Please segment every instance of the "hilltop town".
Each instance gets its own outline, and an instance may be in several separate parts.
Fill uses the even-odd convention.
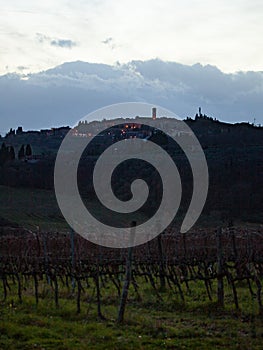
[[[11,129],[6,136],[0,139],[0,184],[14,187],[35,188],[53,190],[54,186],[54,166],[57,153],[61,143],[67,134],[73,139],[80,138],[87,138],[89,145],[83,153],[78,171],[80,185],[91,198],[95,196],[91,184],[94,165],[102,152],[109,146],[120,140],[134,138],[139,138],[152,141],[162,146],[174,160],[180,172],[184,190],[183,208],[187,208],[192,192],[192,179],[191,168],[187,159],[178,145],[158,128],[168,130],[168,134],[180,136],[180,121],[163,116],[157,116],[154,108],[152,116],[147,118],[138,116],[127,121],[121,118],[97,121],[82,121],[72,129],[68,126],[37,131],[24,131],[21,126],[15,130]],[[209,172],[209,193],[204,211],[207,215],[212,212],[218,212],[220,216],[231,218],[236,217],[263,222],[261,210],[262,206],[263,190],[262,182],[263,174],[263,128],[247,123],[232,124],[221,122],[205,115],[200,110],[194,118],[187,117],[184,121],[190,129],[184,131],[184,136],[192,138],[193,133],[197,137],[204,151],[207,160]],[[129,192],[127,182],[122,178],[127,169],[124,167],[117,171],[114,179],[116,191],[120,193],[124,190],[124,199]],[[153,178],[153,172],[145,165],[142,172],[153,186],[160,188]],[[139,166],[134,165],[128,169],[130,178],[134,178],[140,174]],[[155,128],[144,124],[146,120],[155,122]]]
[[[85,137],[91,139],[98,134],[96,144],[109,144],[122,139],[133,138],[139,138],[146,139],[152,137],[153,133],[157,133],[157,129],[164,130],[171,136],[178,135],[184,135],[191,136],[192,132],[188,130],[180,131],[179,125],[181,121],[171,117],[157,116],[157,109],[153,108],[151,117],[143,117],[137,116],[126,119],[124,124],[124,118],[106,119],[87,122],[87,120],[80,121],[75,127],[64,126],[55,128],[25,131],[21,125],[15,129],[11,128],[5,136],[0,138],[0,148],[3,144],[12,154],[6,160],[11,160],[15,159],[31,161],[39,161],[42,159],[55,157],[57,151],[64,137],[69,133],[73,137]],[[204,149],[212,145],[233,144],[238,141],[242,144],[260,143],[262,127],[247,123],[241,123],[233,124],[221,122],[214,118],[207,116],[201,112],[201,107],[194,118],[187,117],[184,121],[191,129],[197,137]],[[147,125],[147,120],[155,120],[156,131]],[[26,147],[30,147],[30,151],[26,151]]]

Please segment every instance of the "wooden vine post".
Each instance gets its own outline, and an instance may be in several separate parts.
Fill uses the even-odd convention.
[[[216,232],[217,255],[217,297],[218,305],[221,307],[225,306],[224,305],[224,287],[223,274],[224,270],[223,263],[223,258],[222,239],[222,229],[218,228]]]
[[[162,233],[160,233],[157,238],[158,249],[159,261],[159,273],[161,290],[164,290],[165,288],[165,274],[164,259],[162,241]],[[156,223],[157,227],[157,232],[161,231],[160,230],[160,222],[158,222]]]
[[[71,255],[71,266],[73,273],[73,275],[71,281],[72,288],[72,292],[74,292],[75,288],[76,285],[74,276],[75,272],[75,250],[74,239],[75,233],[73,229],[71,229],[70,233],[70,237]]]
[[[132,269],[133,247],[135,235],[136,227],[136,223],[134,220],[131,224],[130,241],[130,246],[128,249],[128,254],[126,262],[126,269],[125,278],[123,286],[121,298],[119,308],[117,320],[118,323],[122,323],[124,318],[124,314],[127,301],[129,287],[131,279],[132,271]]]

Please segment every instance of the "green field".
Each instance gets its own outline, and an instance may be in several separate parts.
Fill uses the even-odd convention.
[[[42,231],[54,232],[69,231],[69,227],[62,215],[57,203],[54,191],[50,190],[23,188],[18,188],[3,186],[0,185],[0,219],[2,218],[6,219],[12,223],[16,223],[22,227],[35,231],[39,229]],[[88,202],[88,198],[83,198],[93,209],[93,213],[99,217],[100,217],[100,209],[92,202]],[[139,216],[146,220],[144,213]]]
[[[69,231],[69,227],[61,213],[57,203],[54,191],[41,189],[19,188],[9,187],[0,185],[0,219],[3,218],[16,223],[25,228],[32,230],[38,230],[37,226],[42,231]],[[213,212],[209,216],[203,215],[201,216],[195,226],[196,227],[209,228],[225,225],[220,216],[220,212]],[[247,228],[257,228],[262,221],[262,217],[258,215],[258,223],[245,222],[242,220],[235,220],[235,222],[239,227],[243,226]],[[93,212],[100,218],[100,211],[93,202],[89,202],[93,208]],[[177,222],[182,222],[185,214],[181,214],[181,218],[177,216]],[[141,215],[144,220],[148,219],[142,214]]]
[[[117,290],[109,279],[101,287],[101,296],[102,312],[106,320],[102,320],[97,317],[96,293],[93,279],[81,294],[81,312],[77,313],[76,297],[77,291],[68,288],[59,282],[59,307],[55,307],[53,287],[44,278],[39,280],[39,302],[36,306],[32,276],[23,283],[22,303],[19,302],[16,280],[8,279],[10,289],[5,300],[2,280],[0,275],[0,349],[42,349],[141,349],[262,349],[263,335],[263,318],[259,313],[256,296],[252,297],[245,282],[236,282],[240,310],[235,309],[232,290],[225,279],[225,309],[219,308],[216,302],[216,281],[213,282],[213,301],[209,301],[203,281],[189,281],[189,291],[182,282],[182,290],[185,297],[184,303],[180,298],[178,291],[173,288],[160,290],[158,295],[142,277],[136,277],[138,293],[131,283],[123,324],[116,324],[119,301]],[[16,223],[33,231],[39,226],[41,230],[56,231],[69,230],[57,206],[53,191],[8,188],[0,185],[0,217]],[[252,281],[252,290],[256,292],[256,285]]]
[[[81,303],[81,312],[77,314],[74,293],[60,287],[59,308],[55,307],[52,288],[45,283],[40,284],[40,299],[37,307],[35,302],[31,281],[23,292],[23,302],[19,303],[16,293],[16,286],[10,281],[11,291],[5,301],[1,301],[0,308],[0,349],[132,349],[262,349],[263,333],[263,319],[258,314],[257,302],[250,295],[247,287],[242,284],[237,287],[240,303],[240,311],[236,311],[233,303],[231,290],[226,286],[226,305],[225,309],[218,308],[216,302],[208,302],[204,287],[200,282],[190,282],[191,294],[187,293],[185,302],[181,301],[177,292],[167,291],[160,292],[160,297],[141,280],[139,284],[140,299],[131,285],[128,303],[126,308],[125,321],[122,325],[116,323],[119,299],[116,292],[112,286],[102,289],[102,313],[107,318],[104,322],[97,318],[94,287],[92,283],[82,296]],[[1,299],[4,291],[0,290]]]
[[[0,186],[0,217],[16,223],[25,228],[36,230],[37,226],[44,230],[60,230],[68,227],[61,214],[56,201],[55,195],[53,191],[33,189],[15,188],[3,186]]]

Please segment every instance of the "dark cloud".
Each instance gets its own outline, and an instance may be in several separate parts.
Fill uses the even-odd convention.
[[[69,39],[65,39],[53,38],[50,37],[40,33],[36,33],[36,36],[39,43],[48,43],[52,46],[63,48],[69,48],[69,49],[77,45],[77,43]]]
[[[146,102],[168,108],[181,117],[194,116],[199,106],[208,115],[226,121],[233,122],[248,121],[252,122],[256,117],[256,123],[263,124],[262,106],[263,94],[263,72],[240,72],[233,74],[225,74],[215,67],[209,65],[205,66],[198,64],[191,66],[184,65],[173,62],[164,62],[160,60],[150,60],[148,61],[133,61],[127,64],[110,65],[79,62],[65,63],[55,68],[39,73],[29,75],[27,80],[23,80],[17,75],[9,75],[0,76],[0,93],[2,100],[0,107],[0,130],[2,131],[22,125],[26,129],[42,128],[67,124],[72,125],[89,112],[109,104],[121,102],[134,101]]]

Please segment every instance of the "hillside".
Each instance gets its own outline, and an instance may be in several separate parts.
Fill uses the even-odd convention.
[[[191,128],[199,140],[204,150],[208,165],[209,173],[209,191],[207,201],[204,210],[204,216],[212,219],[216,217],[225,222],[235,220],[263,223],[263,215],[262,211],[263,203],[263,128],[246,123],[233,124],[223,123],[203,115],[197,115],[195,119],[187,118],[186,122]],[[64,137],[66,128],[62,128],[33,132],[23,132],[19,134],[11,133],[0,141],[8,147],[14,146],[16,159],[9,160],[0,166],[0,184],[9,187],[44,189],[53,191],[53,172],[56,153]],[[117,141],[116,134],[114,139],[109,128],[110,137],[106,132],[101,138],[97,138],[93,141],[93,149],[86,150],[79,165],[79,185],[82,195],[92,201],[95,206],[96,199],[92,184],[92,170],[99,155],[107,146]],[[125,200],[129,194],[129,184],[123,177],[128,172],[130,181],[140,174],[145,177],[150,185],[158,189],[158,179],[153,176],[152,170],[145,165],[142,170],[141,164],[135,164],[131,167],[124,165],[116,170],[113,185],[117,194]],[[177,165],[183,182],[183,197],[180,215],[187,209],[192,194],[192,179],[191,170],[186,158],[178,147],[170,141],[164,147],[173,158]],[[17,154],[22,145],[31,144],[33,158],[17,160]],[[151,215],[156,208],[149,204],[143,207],[144,215]],[[155,197],[151,202],[158,204],[158,198]],[[156,190],[158,197],[160,190]]]

